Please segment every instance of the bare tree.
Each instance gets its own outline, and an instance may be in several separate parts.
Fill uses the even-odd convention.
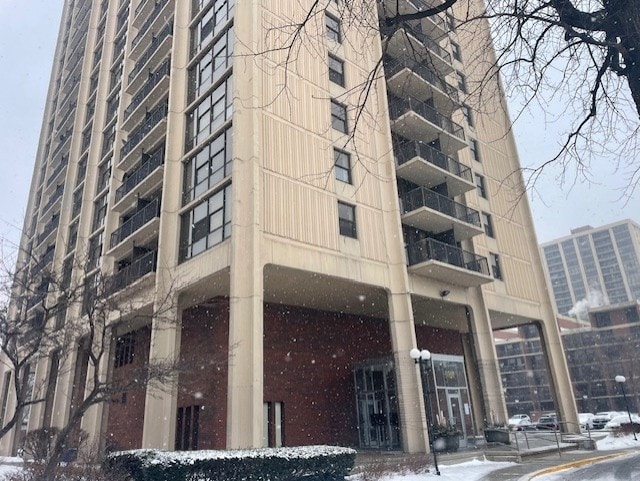
[[[94,406],[109,402],[116,396],[130,391],[145,388],[150,382],[162,386],[175,382],[178,371],[178,361],[163,359],[142,363],[132,374],[125,377],[109,376],[109,367],[113,360],[113,346],[117,336],[134,326],[153,324],[157,327],[170,326],[176,321],[174,316],[176,291],[172,286],[164,290],[165,294],[162,299],[154,292],[147,300],[136,297],[135,304],[127,298],[116,276],[103,276],[92,263],[77,265],[77,283],[64,274],[58,275],[54,270],[43,269],[40,261],[23,263],[25,267],[14,274],[5,266],[2,288],[12,293],[12,304],[8,305],[9,297],[4,295],[5,302],[0,308],[0,338],[3,362],[10,368],[13,382],[14,407],[0,430],[0,438],[16,427],[21,420],[24,410],[36,404],[53,405],[52,378],[62,375],[62,369],[76,370],[76,366],[85,365],[84,375],[74,381],[75,385],[66,422],[58,427],[50,453],[39,476],[42,481],[53,481],[65,450],[77,447],[82,418]],[[47,357],[56,365],[55,371],[50,368],[48,378],[34,383],[33,367]],[[151,306],[140,310],[141,305]]]
[[[445,12],[451,22],[472,37],[476,28],[491,28],[493,43],[479,46],[492,52],[473,52],[474,61],[484,73],[468,94],[469,102],[476,109],[483,109],[482,96],[494,95],[497,76],[505,81],[501,85],[510,95],[517,96],[522,109],[538,104],[553,120],[564,119],[569,125],[555,155],[534,169],[531,177],[534,181],[543,168],[558,162],[566,173],[570,168],[588,177],[590,162],[611,162],[611,173],[622,170],[627,177],[630,193],[640,179],[640,167],[636,160],[640,108],[640,10],[636,3],[626,0],[579,2],[575,0],[487,0],[483,3],[475,0],[446,0],[440,3],[421,0],[341,0],[337,5],[343,29],[369,30],[367,38],[382,36],[382,56],[386,53],[392,39],[416,33],[416,23],[430,17],[440,22]],[[263,51],[254,53],[274,57],[274,52],[280,52],[278,66],[291,69],[301,49],[312,49],[322,31],[324,12],[336,8],[334,0],[309,0],[302,16],[270,25],[271,37]],[[364,81],[357,86],[356,124],[361,123],[368,109],[367,102],[373,83],[384,74],[382,57]],[[429,47],[406,41],[403,47],[406,55],[417,68],[430,58]],[[561,114],[552,113],[552,106],[563,105]],[[283,81],[281,94],[288,92],[287,82]]]

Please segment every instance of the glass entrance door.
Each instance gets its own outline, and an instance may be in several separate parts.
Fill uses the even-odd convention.
[[[392,361],[382,361],[379,363],[356,367],[354,373],[356,392],[356,403],[358,416],[360,447],[378,449],[400,449],[397,403],[396,399],[394,371]]]
[[[449,424],[459,430],[462,434],[462,438],[466,440],[467,436],[465,423],[463,421],[463,414],[461,402],[461,398],[459,394],[459,390],[449,390],[447,393],[447,405]]]

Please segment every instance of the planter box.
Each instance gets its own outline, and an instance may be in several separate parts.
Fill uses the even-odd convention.
[[[449,436],[443,436],[433,439],[433,447],[434,451],[439,452],[454,452],[458,451],[459,447],[460,440],[458,435],[453,435]]]
[[[500,429],[484,429],[484,435],[486,442],[491,443],[495,443],[510,444],[510,434],[508,430]]]

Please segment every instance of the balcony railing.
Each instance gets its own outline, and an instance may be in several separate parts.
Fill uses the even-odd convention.
[[[147,82],[143,86],[135,95],[128,106],[126,108],[124,114],[124,118],[127,119],[149,94],[162,79],[170,74],[170,61],[168,58],[149,78]]]
[[[28,298],[27,303],[27,309],[30,309],[44,300],[47,295],[48,291],[48,286],[42,290],[38,289],[33,295]]]
[[[417,141],[407,141],[402,143],[396,143],[394,146],[394,152],[399,166],[416,157],[416,156],[469,182],[473,182],[472,173],[470,168],[454,159],[448,156],[431,146]]]
[[[405,99],[389,96],[390,115],[393,121],[397,119],[404,114],[410,111],[414,112],[438,127],[451,134],[463,140],[465,139],[463,127],[441,114],[433,107],[425,103],[414,98],[408,97]]]
[[[136,63],[128,78],[129,82],[132,82],[145,65],[153,55],[163,41],[173,33],[173,22],[169,22],[158,34],[156,37],[154,37],[146,51],[141,56]]]
[[[50,247],[34,266],[30,275],[34,275],[38,273],[47,265],[53,260],[55,252],[55,247]]]
[[[167,116],[168,110],[168,105],[166,101],[148,113],[144,123],[139,126],[131,132],[127,141],[121,149],[120,158],[122,159],[138,145],[151,130]]]
[[[136,47],[136,46],[144,37],[147,31],[153,22],[157,20],[157,16],[160,12],[165,6],[168,2],[168,0],[157,0],[154,8],[145,21],[145,22],[140,28],[137,34],[134,38],[132,42],[132,49]]]
[[[152,154],[137,168],[128,175],[124,180],[122,184],[116,191],[116,202],[120,201],[124,196],[130,192],[146,178],[160,166],[164,163],[164,148],[161,148]],[[147,154],[143,154],[144,157]]]
[[[52,154],[51,157],[55,157],[60,151],[62,148],[71,137],[72,133],[72,129],[68,129],[65,133],[60,135],[59,142]]]
[[[114,247],[127,238],[146,224],[160,215],[159,200],[155,200],[136,212],[115,231],[111,234],[110,241],[110,248]]]
[[[425,0],[408,0],[408,2],[414,6],[418,11],[422,11],[431,9],[434,5],[424,1]],[[437,15],[432,15],[426,18],[432,21],[442,30],[446,30],[446,22],[441,16]]]
[[[428,83],[444,92],[457,103],[459,102],[459,96],[458,89],[448,83],[433,71],[429,63],[425,62],[413,62],[408,59],[393,59],[389,57],[385,57],[384,62],[386,78],[388,79],[397,73],[406,68],[410,70]]]
[[[65,185],[61,184],[56,187],[56,189],[43,208],[42,212],[44,212],[48,211],[50,207],[54,205],[57,200],[63,195],[64,190],[64,186]]]
[[[486,258],[464,250],[452,245],[448,244],[428,238],[408,245],[407,248],[408,261],[409,265],[414,265],[431,260],[443,262],[458,267],[490,276],[488,262]]]
[[[450,64],[451,62],[451,54],[444,49],[436,42],[429,37],[429,36],[422,32],[422,29],[419,24],[415,25],[405,23],[403,24],[405,31],[409,33],[419,40],[426,48],[436,54],[446,62]]]
[[[55,216],[46,224],[41,234],[38,235],[37,241],[37,245],[41,244],[58,226],[59,222],[59,216]]]
[[[150,273],[156,271],[157,261],[157,251],[151,251],[135,260],[129,265],[119,271],[110,278],[107,284],[107,293],[112,294],[121,290],[130,285],[137,280]]]
[[[401,197],[402,203],[402,213],[404,214],[413,211],[422,207],[427,207],[459,220],[476,226],[481,227],[480,215],[479,212],[453,200],[445,196],[423,187],[419,187],[405,194]]]

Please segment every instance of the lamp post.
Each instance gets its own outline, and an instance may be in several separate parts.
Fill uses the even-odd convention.
[[[588,397],[587,395],[583,395],[582,398],[582,406],[583,412],[585,412],[586,414],[587,410],[586,405]]]
[[[431,451],[433,454],[436,475],[440,476],[440,473],[437,460],[437,454],[434,448],[432,431],[434,427],[432,419],[432,409],[431,404],[429,375],[426,379],[426,391],[425,395],[427,404],[428,434],[428,440]],[[413,361],[421,367],[424,363],[428,374],[430,374],[432,369],[431,354],[429,350],[420,350],[414,347],[410,352],[410,357],[415,360]],[[420,369],[420,380],[422,378],[422,369]]]
[[[626,409],[628,414],[634,438],[637,441],[635,430],[629,408],[628,402],[626,397],[626,393],[624,387],[624,383],[626,382],[626,378],[625,377],[621,375],[617,375],[616,377],[615,375],[615,380],[620,386],[622,390],[624,400]]]

